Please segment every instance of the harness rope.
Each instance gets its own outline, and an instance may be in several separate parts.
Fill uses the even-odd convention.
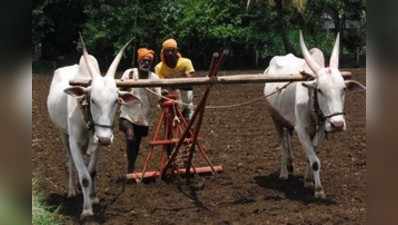
[[[327,115],[324,114],[321,109],[319,105],[318,99],[317,95],[318,95],[317,89],[314,89],[313,92],[313,111],[314,111],[321,121],[325,121],[330,118],[339,115],[345,115],[345,112],[337,112]]]
[[[319,105],[318,96],[318,91],[316,88],[312,88],[312,92],[311,94],[311,89],[308,89],[310,99],[312,99],[312,107],[311,111],[312,113],[312,117],[315,122],[316,131],[319,132],[325,125],[326,120],[332,117],[339,115],[345,115],[345,112],[338,112],[330,114],[325,116],[321,109]],[[326,131],[325,134],[325,138],[328,139],[328,136]]]
[[[90,98],[88,94],[87,96],[81,99],[78,103],[81,110],[83,114],[83,120],[86,121],[86,125],[89,130],[91,131],[95,131],[95,127],[97,127],[108,128],[113,129],[113,124],[111,125],[107,125],[96,123],[92,117],[92,115],[90,109]]]
[[[233,104],[229,105],[211,105],[204,107],[207,109],[225,109],[232,108],[249,105],[250,104],[269,97],[275,94],[280,92],[284,89],[288,87],[292,83],[292,81],[287,83],[286,84],[267,95],[256,98],[253,99],[242,103]],[[179,100],[175,100],[164,96],[163,95],[159,95],[155,92],[149,88],[145,88],[148,92],[158,97],[169,101],[173,101],[178,104],[191,107],[192,105],[185,103]],[[196,106],[198,105],[193,105],[194,108],[198,107]]]

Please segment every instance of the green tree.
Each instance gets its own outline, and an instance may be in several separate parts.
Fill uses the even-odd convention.
[[[332,47],[336,32],[341,32],[343,39],[343,53],[351,54],[358,51],[365,43],[366,25],[366,1],[334,0],[255,0],[250,1],[232,0],[106,0],[83,1],[43,0],[34,2],[32,13],[32,47],[42,44],[44,58],[53,59],[61,55],[73,55],[75,61],[80,52],[76,47],[79,42],[77,33],[82,32],[91,53],[97,56],[101,65],[108,65],[119,48],[131,38],[133,41],[122,64],[130,64],[135,62],[135,50],[140,47],[149,47],[159,53],[162,41],[171,37],[177,39],[182,54],[191,58],[197,69],[207,68],[212,52],[218,51],[223,48],[230,50],[230,54],[226,62],[226,68],[252,67],[260,65],[262,68],[271,56],[289,53],[299,53],[298,38],[298,30],[303,29],[309,46],[322,48],[328,54]],[[332,33],[325,32],[325,12],[331,16],[335,29]],[[346,28],[346,22],[355,20],[364,21],[359,29]]]

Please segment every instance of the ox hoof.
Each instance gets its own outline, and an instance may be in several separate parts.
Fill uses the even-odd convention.
[[[95,204],[99,204],[100,203],[100,199],[98,197],[94,197],[93,199],[92,197],[92,203]]]
[[[288,180],[288,175],[289,175],[287,171],[283,172],[281,172],[279,176],[279,179],[284,180]]]
[[[315,198],[320,199],[325,199],[326,197],[326,195],[324,191],[322,190],[318,191],[316,191],[315,194]]]
[[[74,188],[73,190],[69,190],[67,196],[69,198],[73,198],[77,196],[77,192]]]
[[[288,175],[281,175],[280,174],[279,179],[287,181],[285,180],[288,180]]]
[[[93,217],[94,215],[93,211],[92,210],[91,208],[90,210],[86,209],[88,210],[83,210],[80,216],[80,219],[83,220],[89,218],[89,217]]]
[[[312,180],[308,180],[304,182],[304,187],[307,188],[313,188],[314,186],[314,184]]]

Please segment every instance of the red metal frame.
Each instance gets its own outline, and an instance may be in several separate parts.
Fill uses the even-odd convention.
[[[170,93],[167,97],[172,100],[163,101],[161,105],[162,111],[154,132],[150,146],[149,152],[145,158],[142,172],[136,172],[126,175],[126,179],[132,179],[140,183],[143,179],[160,177],[164,178],[170,169],[171,174],[195,174],[210,173],[214,174],[223,171],[223,165],[214,166],[207,155],[207,151],[204,145],[200,143],[199,133],[205,109],[206,102],[210,91],[211,85],[209,85],[206,90],[195,111],[192,117],[189,121],[184,117],[179,109],[178,105],[175,101],[177,97],[176,93]],[[224,57],[224,53],[221,54],[215,53],[212,58],[209,77],[215,77],[222,62]],[[162,147],[160,153],[159,170],[148,171],[149,163],[153,160],[156,146]],[[201,167],[196,167],[192,165],[196,147],[203,162],[207,163],[207,166]],[[188,159],[184,161],[185,169],[178,165],[177,156],[184,157],[180,150],[181,148],[188,149]]]

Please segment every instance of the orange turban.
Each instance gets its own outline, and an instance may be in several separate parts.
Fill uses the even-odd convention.
[[[164,49],[178,49],[177,45],[177,41],[175,39],[171,38],[166,40],[162,43],[162,47],[160,55],[161,57],[161,61],[164,62],[164,57],[163,53]],[[178,51],[177,53],[177,58],[180,58],[181,56],[181,55]]]
[[[152,50],[145,48],[139,48],[137,51],[138,58],[139,62],[141,60],[147,59],[152,60],[154,59],[154,54],[156,53]]]
[[[177,49],[177,44],[176,40],[171,38],[172,39],[168,39],[163,42],[162,47],[164,49]]]

